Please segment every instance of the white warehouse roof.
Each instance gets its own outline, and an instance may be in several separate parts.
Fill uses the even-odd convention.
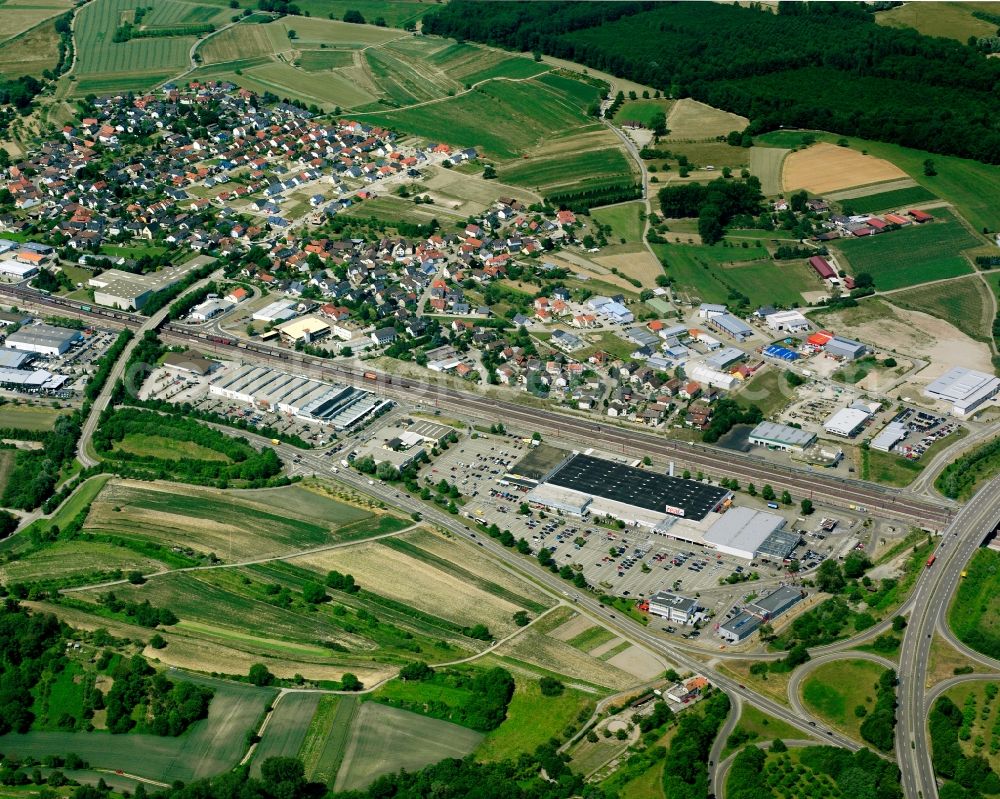
[[[889,452],[896,443],[905,438],[907,431],[905,424],[898,422],[890,422],[870,443],[871,449],[883,452]]]
[[[733,507],[709,528],[704,537],[705,542],[716,546],[720,551],[746,558],[752,559],[759,548],[770,536],[784,526],[785,520],[779,515],[744,507]]]
[[[962,367],[954,367],[945,374],[932,382],[924,389],[924,395],[938,400],[953,403],[955,413],[964,414],[996,395],[1000,389],[1000,379],[991,375]]]
[[[850,437],[869,417],[871,413],[855,408],[845,408],[839,410],[826,420],[823,427],[827,432],[846,437]]]

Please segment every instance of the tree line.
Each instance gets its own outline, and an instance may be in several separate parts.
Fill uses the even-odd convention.
[[[727,4],[691,3],[536,2],[532,3],[498,2],[483,4],[460,0],[424,15],[423,32],[526,51],[542,51],[657,88],[674,97],[690,97],[750,118],[749,134],[790,126],[823,129],[996,163],[1000,162],[1000,133],[992,121],[995,91],[1000,77],[1000,65],[961,43],[879,25],[858,5],[842,3],[782,4],[779,13]]]

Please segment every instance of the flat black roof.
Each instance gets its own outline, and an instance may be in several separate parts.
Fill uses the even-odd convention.
[[[684,509],[684,518],[700,521],[729,495],[729,490],[688,479],[673,477],[577,453],[545,481],[558,486],[652,511],[663,512],[668,505]]]

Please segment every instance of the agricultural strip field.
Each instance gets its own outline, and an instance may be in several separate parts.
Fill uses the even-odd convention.
[[[74,73],[79,79],[73,91],[77,95],[113,89],[128,90],[152,86],[170,76],[179,73],[189,66],[189,50],[196,40],[194,36],[185,36],[139,39],[115,43],[112,38],[125,13],[143,5],[145,0],[94,0],[81,8],[77,15],[75,29],[78,59]],[[157,0],[158,14],[167,15],[178,9],[193,10],[192,5],[174,0]],[[209,7],[217,13],[221,13],[221,9]]]
[[[877,290],[890,290],[969,273],[973,271],[971,264],[961,255],[962,251],[977,247],[981,244],[946,208],[933,210],[934,222],[911,226],[879,235],[849,240],[838,240],[834,246],[848,259],[853,274],[868,272],[873,276]]]
[[[89,531],[101,531],[214,553],[228,562],[275,556],[332,543],[365,537],[385,528],[379,520],[393,521],[395,517],[382,517],[376,521],[368,511],[332,500],[301,486],[253,491],[224,492],[187,486],[179,493],[172,484],[144,483],[116,480],[109,483],[93,505],[84,527]]]
[[[304,742],[309,728],[305,719],[311,719],[317,710],[322,694],[315,692],[294,692],[284,694],[277,702],[268,722],[264,733],[253,755],[251,773],[255,776],[260,777],[261,766],[266,759],[273,757],[297,757]]]
[[[952,324],[971,338],[986,342],[990,341],[993,316],[993,303],[989,288],[975,275],[968,278],[931,286],[919,287],[893,293],[890,298],[892,303],[906,309],[924,312],[942,319]]]
[[[877,680],[885,670],[881,665],[868,661],[846,659],[820,665],[812,671],[802,684],[802,700],[809,710],[841,731],[860,741],[860,728],[863,717],[859,717],[855,711],[857,707],[863,707],[870,712],[874,706]]]
[[[458,96],[409,110],[371,112],[360,115],[366,122],[373,122],[430,139],[444,139],[457,146],[481,148],[487,157],[511,160],[553,134],[570,131],[597,130],[599,125],[585,115],[586,106],[598,98],[599,90],[586,84],[556,76],[543,75],[523,82],[495,81]],[[492,120],[488,126],[483,125],[483,119]]]
[[[763,193],[769,196],[781,194],[783,190],[782,178],[783,162],[792,150],[776,147],[763,147],[755,146],[749,149],[749,168],[751,173],[760,179]]]
[[[445,758],[461,758],[472,752],[483,739],[483,734],[458,725],[372,702],[364,702],[355,718],[343,763],[334,785],[338,791],[364,788],[380,775],[395,772],[402,768],[412,771]]]
[[[562,676],[576,682],[588,684],[596,687],[620,689],[637,681],[631,674],[609,663],[581,652],[568,644],[530,628],[495,650],[496,655],[504,659],[508,658],[539,668],[542,674],[548,673]]]
[[[938,199],[929,190],[921,186],[911,186],[911,187],[892,190],[841,200],[841,205],[845,214],[860,214],[894,210]]]
[[[508,183],[535,188],[544,194],[554,190],[561,191],[587,187],[592,184],[622,183],[629,186],[634,180],[631,164],[619,147],[614,146],[604,149],[512,162],[498,169],[500,179]]]
[[[840,136],[821,131],[809,131],[817,140],[834,143],[845,137],[852,149],[867,151],[870,155],[890,161],[902,169],[908,177],[934,194],[952,203],[974,229],[997,229],[997,208],[1000,203],[1000,166],[987,164],[969,159],[947,156],[893,144]],[[754,138],[757,145],[786,148],[801,146],[802,138],[808,131],[781,130]],[[924,175],[924,162],[931,158],[937,175],[931,176]]]
[[[358,697],[338,695],[324,695],[320,700],[318,707],[312,718],[305,739],[299,752],[299,756],[304,765],[307,779],[325,784],[332,787],[343,759],[354,717],[360,707]]]
[[[195,723],[187,733],[176,738],[142,734],[112,735],[100,733],[44,731],[0,736],[0,745],[7,756],[43,758],[48,755],[63,755],[74,752],[90,763],[92,767],[107,769],[125,769],[140,776],[164,782],[176,780],[189,781],[217,774],[234,766],[244,752],[246,731],[257,722],[263,710],[276,694],[274,690],[172,672],[170,678],[209,685],[214,692],[207,719]]]
[[[802,263],[795,261],[775,262],[766,257],[766,250],[762,247],[745,249],[717,246],[656,244],[653,249],[664,264],[666,273],[676,281],[676,290],[704,302],[726,302],[730,300],[729,293],[733,289],[747,296],[751,305],[774,303],[785,305],[802,305],[802,292],[823,289],[822,283]]]

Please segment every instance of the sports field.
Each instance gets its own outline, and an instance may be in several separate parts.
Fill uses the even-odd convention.
[[[464,727],[373,702],[365,702],[361,706],[352,726],[350,739],[335,785],[337,791],[362,789],[379,776],[403,769],[414,771],[445,758],[461,758],[472,752],[483,738],[482,734]]]
[[[103,733],[44,731],[0,737],[5,756],[24,758],[30,755],[40,760],[48,755],[63,755],[72,751],[98,769],[121,769],[152,779],[165,782],[176,780],[189,781],[217,774],[234,766],[244,752],[246,731],[256,723],[265,706],[275,695],[275,690],[172,672],[169,677],[209,685],[214,692],[207,719],[197,722],[184,735],[175,738],[142,734],[114,735]]]
[[[973,267],[961,252],[982,245],[948,210],[938,208],[931,212],[935,218],[933,222],[911,226],[879,235],[847,240],[838,240],[834,245],[848,260],[852,274],[867,272],[873,276],[877,290],[888,290],[901,288],[969,273],[973,271]]]
[[[988,287],[976,276],[971,276],[966,279],[951,281],[947,283],[914,288],[891,294],[890,299],[893,304],[911,310],[921,311],[945,320],[974,339],[986,342],[990,340],[993,317],[993,306]]]
[[[905,173],[898,167],[886,160],[863,154],[850,148],[822,142],[790,154],[784,159],[782,181],[784,191],[805,190],[817,194],[906,177]]]
[[[802,699],[806,708],[831,725],[855,739],[860,740],[860,727],[864,716],[874,707],[876,692],[875,687],[880,676],[885,670],[881,665],[868,661],[846,659],[820,665],[814,669],[802,683]],[[865,713],[859,716],[857,710],[861,706]]]
[[[892,190],[842,200],[841,205],[844,213],[848,215],[870,213],[882,211],[891,211],[920,203],[931,201],[937,199],[929,190],[921,186],[911,186],[911,187]]]

